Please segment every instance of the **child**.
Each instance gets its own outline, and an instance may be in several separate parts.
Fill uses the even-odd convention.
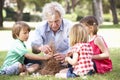
[[[70,43],[71,49],[66,56],[65,61],[72,65],[72,68],[66,69],[66,70],[62,70],[54,76],[58,77],[67,78],[73,77],[76,77],[81,76],[81,77],[86,75],[88,74],[92,74],[92,71],[94,71],[92,59],[93,52],[92,48],[88,42],[87,44],[88,40],[88,36],[87,32],[84,27],[80,24],[76,24],[71,28],[69,36],[70,40]],[[72,59],[71,57],[72,55]],[[67,70],[67,72],[65,71]]]
[[[102,36],[98,35],[97,33],[99,26],[98,28],[98,23],[97,19],[93,16],[88,16],[80,20],[80,24],[81,22],[83,26],[84,25],[87,30],[89,34],[90,39],[89,43],[90,43],[93,49],[94,53],[93,58],[92,56],[93,62],[96,64],[94,66],[97,73],[101,73],[102,74],[108,72],[112,70],[112,64],[111,60],[109,56],[109,51],[107,45]]]
[[[30,28],[26,23],[25,23],[21,21],[20,22],[16,22],[13,26],[12,31],[12,35],[15,40],[13,45],[12,46],[10,50],[9,50],[4,62],[2,67],[0,71],[0,74],[10,75],[14,75],[14,74],[16,75],[21,74],[21,75],[25,72],[31,73],[35,71],[39,68],[39,65],[38,64],[34,64],[27,67],[25,67],[24,63],[24,59],[25,57],[29,59],[36,60],[47,60],[53,56],[48,55],[50,54],[43,56],[41,56],[33,54],[28,53],[28,52],[24,43],[25,40],[26,42],[29,36]]]

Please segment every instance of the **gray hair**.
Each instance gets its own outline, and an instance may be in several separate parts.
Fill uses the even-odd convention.
[[[63,18],[63,16],[65,13],[65,11],[61,4],[60,4],[57,2],[53,2],[45,4],[45,6],[43,8],[42,17],[44,20],[47,19],[48,15],[52,15],[55,14],[56,11],[59,13],[61,18]]]

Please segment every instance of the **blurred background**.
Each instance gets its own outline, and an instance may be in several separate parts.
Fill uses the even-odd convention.
[[[5,21],[9,21],[9,22],[13,21],[13,22],[17,21],[21,21],[22,20],[28,22],[38,22],[42,20],[41,14],[43,6],[47,3],[52,1],[56,1],[60,3],[64,8],[66,12],[66,15],[64,17],[71,20],[75,22],[78,21],[85,16],[89,15],[93,15],[96,16],[99,21],[99,23],[108,22],[112,22],[114,24],[119,24],[120,18],[120,0],[0,0],[0,28],[7,27],[2,25]],[[34,26],[35,25],[31,26],[34,27]]]
[[[42,9],[45,4],[50,2],[52,1],[56,1],[60,3],[64,8],[66,12],[66,13],[64,16],[64,18],[66,18],[73,21],[73,22],[77,22],[82,18],[88,15],[92,15],[96,16],[96,17],[101,25],[100,28],[106,28],[104,29],[100,29],[99,33],[104,37],[110,47],[120,47],[120,38],[114,35],[116,35],[120,34],[120,24],[119,26],[120,18],[120,0],[0,0],[0,39],[0,50],[7,50],[9,49],[11,44],[12,44],[13,39],[11,34],[11,29],[13,25],[16,21],[21,21],[21,20],[26,22],[31,28],[34,29],[38,23],[42,21],[42,17],[41,15]],[[30,36],[26,44],[29,49],[31,49],[30,43],[31,43],[32,38],[33,34],[33,30],[30,33]],[[109,28],[111,29],[108,29]]]

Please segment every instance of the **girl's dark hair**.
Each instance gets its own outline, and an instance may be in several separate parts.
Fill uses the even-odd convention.
[[[98,29],[98,25],[99,25],[97,20],[95,16],[89,16],[82,18],[80,21],[80,23],[82,23],[89,27],[89,26],[93,26],[94,28],[94,30],[93,34],[97,34]]]
[[[17,39],[17,35],[18,37],[21,30],[22,29],[26,30],[30,32],[31,29],[30,28],[28,24],[27,24],[23,21],[19,21],[17,22],[13,25],[12,32],[12,37],[15,39]]]

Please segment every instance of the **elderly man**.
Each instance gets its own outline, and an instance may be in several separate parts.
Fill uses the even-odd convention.
[[[54,54],[54,58],[57,60],[61,61],[62,63],[63,59],[64,61],[65,55],[67,52],[69,48],[69,44],[68,37],[69,30],[72,25],[72,22],[68,20],[64,19],[63,18],[63,14],[64,16],[65,12],[63,8],[59,3],[55,2],[50,2],[52,3],[47,3],[43,8],[42,17],[43,15],[43,21],[39,23],[34,32],[35,33],[31,44],[33,53],[37,53],[36,54],[41,52],[45,52],[43,53],[47,54],[52,51],[51,50],[51,49],[49,45],[48,45],[50,41],[54,42],[56,50],[56,54]]]

